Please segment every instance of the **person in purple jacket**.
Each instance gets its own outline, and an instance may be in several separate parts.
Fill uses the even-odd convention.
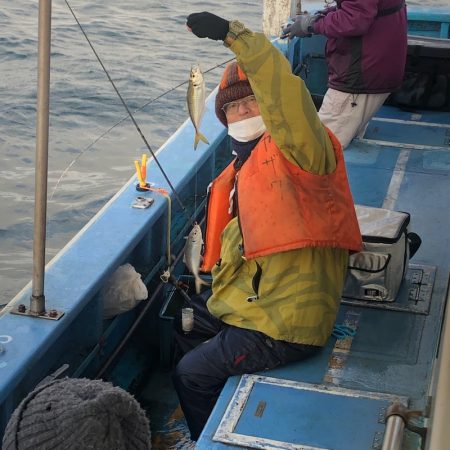
[[[379,109],[390,93],[401,87],[404,74],[407,50],[407,29],[406,6],[404,0],[336,0],[337,5],[320,11],[313,15],[305,14],[297,16],[294,22],[286,26],[283,30],[282,37],[310,37],[313,33],[327,36],[326,55],[328,66],[328,88],[319,111],[319,115],[324,125],[331,129],[345,148],[355,136],[362,137],[371,118]]]

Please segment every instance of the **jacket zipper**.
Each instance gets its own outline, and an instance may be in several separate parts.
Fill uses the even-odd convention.
[[[244,237],[240,219],[239,207],[238,194],[238,172],[236,173],[235,182],[235,204],[237,220],[240,233],[242,238],[242,242],[240,248],[241,252],[242,252],[241,256],[245,261],[246,259],[244,255]]]

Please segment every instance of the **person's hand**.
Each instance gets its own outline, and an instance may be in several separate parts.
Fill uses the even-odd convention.
[[[207,38],[215,40],[224,40],[226,37],[229,30],[229,21],[226,20],[218,16],[208,12],[202,12],[200,13],[193,13],[188,16],[186,24],[189,29],[199,38]]]
[[[318,16],[308,14],[304,14],[296,17],[295,21],[287,25],[282,31],[281,38],[285,38],[287,37],[291,38],[298,37],[302,38],[311,36],[313,32],[313,26],[314,22],[318,19]]]
[[[336,7],[334,6],[329,6],[331,7],[326,7],[322,9],[315,12],[314,14],[320,18],[321,18],[325,17],[328,13],[336,11]]]

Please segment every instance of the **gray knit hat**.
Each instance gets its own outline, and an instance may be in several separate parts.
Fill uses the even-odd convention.
[[[109,383],[97,380],[66,378],[56,380],[35,389],[20,403],[9,420],[3,439],[3,450],[48,450],[52,449],[79,450],[93,449],[98,450],[146,450],[151,448],[150,431],[148,419],[137,401],[126,391]]]

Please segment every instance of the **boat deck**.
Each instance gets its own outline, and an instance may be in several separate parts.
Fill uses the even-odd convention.
[[[450,200],[450,113],[410,112],[384,106],[370,123],[364,139],[354,141],[345,152],[348,173],[355,203],[409,212],[411,216],[411,230],[419,234],[423,240],[421,248],[410,262],[410,267],[397,300],[392,303],[369,303],[343,299],[337,322],[351,325],[357,329],[356,336],[338,340],[332,337],[321,353],[308,360],[251,376],[229,378],[196,448],[201,449],[260,448],[329,448],[346,450],[368,448],[381,442],[384,429],[383,419],[386,408],[394,399],[413,409],[426,410],[432,375],[431,371],[438,342],[448,286],[450,252],[450,215],[448,211]],[[155,448],[189,448],[188,433],[176,398],[170,388],[170,375],[169,371],[152,375],[140,398],[151,417]],[[357,433],[346,428],[345,422]]]

